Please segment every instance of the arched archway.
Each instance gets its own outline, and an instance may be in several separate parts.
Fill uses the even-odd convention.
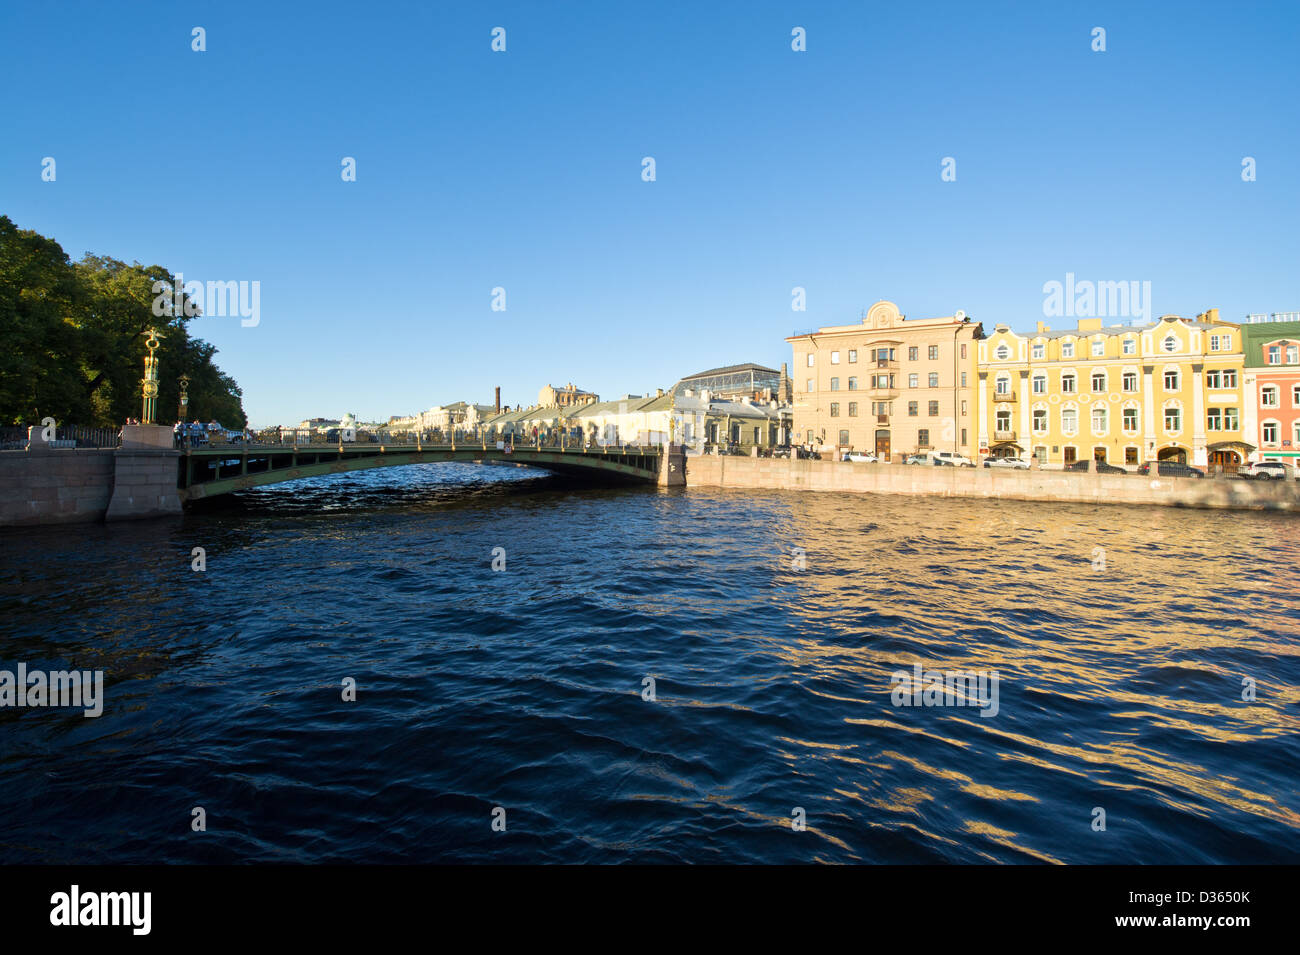
[[[1157,461],[1164,461],[1187,464],[1187,450],[1176,446],[1170,446],[1159,450],[1157,457]]]

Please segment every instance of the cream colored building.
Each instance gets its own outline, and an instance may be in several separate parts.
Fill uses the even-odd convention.
[[[538,406],[543,408],[570,407],[599,401],[599,396],[593,393],[588,393],[578,388],[571,382],[563,387],[558,389],[549,384],[540,389],[538,399]]]
[[[826,327],[788,337],[793,349],[793,444],[808,444],[820,450],[854,449],[875,452],[885,460],[900,461],[903,455],[931,449],[955,451],[972,457],[979,427],[976,400],[976,344],[982,337],[982,327],[959,312],[950,317],[908,320],[891,301],[876,302],[859,324]]]

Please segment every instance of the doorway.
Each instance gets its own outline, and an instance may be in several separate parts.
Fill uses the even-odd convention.
[[[890,432],[887,430],[878,430],[875,434],[875,452],[878,458],[883,461],[888,461],[891,447],[890,438]]]

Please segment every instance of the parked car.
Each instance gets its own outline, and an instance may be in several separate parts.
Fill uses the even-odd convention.
[[[1204,478],[1204,473],[1199,469],[1179,462],[1164,461],[1160,462],[1146,462],[1138,468],[1137,473],[1141,475],[1149,475],[1154,467],[1158,476],[1171,477],[1187,477]]]
[[[1287,479],[1289,475],[1287,466],[1281,461],[1267,460],[1252,463],[1242,466],[1237,473],[1244,478],[1260,480]]]
[[[847,462],[866,463],[878,463],[879,459],[875,454],[864,452],[848,452],[843,455],[842,460]]]
[[[923,454],[911,454],[903,456],[903,464],[908,465],[927,465],[931,463],[927,455]]]
[[[932,451],[927,453],[935,465],[975,468],[975,464],[966,456],[956,452],[944,451]]]
[[[1030,470],[1029,463],[1019,458],[1013,457],[993,457],[984,461],[984,468],[994,468],[1024,470]]]
[[[1089,465],[1093,465],[1097,473],[1110,474],[1127,474],[1126,469],[1108,463],[1100,460],[1091,461],[1084,459],[1075,462],[1067,466],[1064,470],[1079,472],[1086,472],[1090,470]]]

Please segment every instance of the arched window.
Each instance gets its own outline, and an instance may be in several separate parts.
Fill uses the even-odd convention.
[[[1094,370],[1091,375],[1091,389],[1093,393],[1104,393],[1107,389],[1107,376],[1105,370]]]

